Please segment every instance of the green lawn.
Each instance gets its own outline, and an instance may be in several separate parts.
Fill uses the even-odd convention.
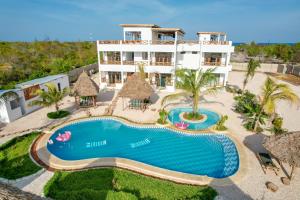
[[[17,137],[0,146],[0,177],[2,177],[8,179],[16,179],[33,174],[42,169],[38,166],[30,159],[29,154],[29,148],[33,141],[39,134],[38,132],[34,132],[23,136]]]
[[[154,199],[189,199],[212,200],[217,194],[215,190],[207,186],[194,186],[178,184],[141,175],[124,170],[113,168],[104,168],[100,169],[96,169],[74,172],[57,172],[47,184],[44,189],[45,196],[58,200],[88,200],[111,199],[115,200],[122,199],[128,200],[135,199],[153,200]]]

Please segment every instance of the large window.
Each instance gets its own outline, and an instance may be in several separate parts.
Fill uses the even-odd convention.
[[[134,32],[125,32],[125,40],[141,40],[141,32],[137,32],[133,31]]]
[[[28,100],[33,98],[37,96],[38,96],[37,91],[38,90],[40,89],[39,85],[34,85],[36,86],[33,86],[26,88],[23,90],[24,94],[25,100]]]
[[[121,72],[108,72],[109,80],[109,84],[121,83]]]
[[[12,111],[13,110],[19,107],[20,106],[19,101],[19,99],[15,99],[15,100],[10,101],[10,106]]]

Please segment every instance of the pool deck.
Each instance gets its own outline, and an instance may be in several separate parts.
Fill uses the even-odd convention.
[[[174,131],[177,131],[183,134],[203,134],[203,131],[181,131],[167,127],[162,127],[154,125],[146,125],[138,124],[116,117],[96,117],[92,118],[89,118],[77,120],[62,124],[54,128],[50,131],[44,132],[44,134],[36,140],[31,151],[35,160],[39,163],[53,170],[64,170],[69,171],[100,167],[116,167],[133,171],[142,174],[162,179],[173,181],[178,183],[182,183],[194,185],[207,185],[212,183],[215,185],[221,186],[238,183],[246,173],[247,167],[247,157],[242,147],[242,146],[234,136],[228,132],[221,132],[230,138],[235,144],[239,154],[239,170],[233,175],[226,178],[213,178],[206,176],[195,175],[164,169],[128,159],[122,158],[97,158],[74,161],[68,161],[60,159],[49,152],[47,148],[47,143],[52,134],[61,127],[83,121],[87,121],[101,119],[113,119],[130,126],[137,127],[155,128],[170,129]],[[211,130],[210,133],[214,133]]]

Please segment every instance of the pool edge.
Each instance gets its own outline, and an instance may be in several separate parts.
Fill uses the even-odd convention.
[[[192,132],[188,131],[181,131],[168,127],[161,127],[153,125],[149,125],[137,124],[118,117],[108,116],[101,117],[93,117],[74,120],[62,124],[54,128],[50,131],[44,131],[42,135],[35,140],[31,150],[32,158],[47,169],[52,171],[61,170],[70,171],[101,167],[115,167],[125,169],[149,176],[172,181],[174,182],[195,185],[217,185],[221,186],[235,184],[239,182],[244,177],[247,172],[247,157],[242,145],[236,137],[230,132],[224,132],[210,131],[213,133],[220,133],[229,137],[234,143],[238,152],[239,158],[239,167],[236,173],[226,178],[215,178],[204,176],[189,174],[165,169],[153,166],[133,160],[122,158],[96,158],[73,161],[68,161],[60,159],[49,152],[47,146],[47,142],[50,137],[55,131],[64,126],[84,121],[88,121],[100,119],[112,119],[133,127],[143,127],[167,129],[189,135],[203,133],[203,131]]]

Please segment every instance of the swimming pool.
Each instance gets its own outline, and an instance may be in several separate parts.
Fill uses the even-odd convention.
[[[232,175],[238,170],[239,164],[239,159],[237,150],[234,143],[227,136],[220,134],[197,134],[190,135],[163,128],[155,127],[133,127],[113,119],[96,119],[88,121],[78,122],[74,124],[68,125],[55,131],[50,138],[55,142],[52,144],[47,143],[47,148],[52,154],[61,159],[70,161],[87,159],[92,158],[124,158],[140,162],[157,167],[174,171],[197,175],[205,175],[216,178],[224,178]],[[64,142],[59,142],[55,139],[60,132],[71,131],[72,133],[71,140]]]
[[[199,109],[199,113],[206,115],[207,118],[202,122],[195,122],[191,123],[184,119],[180,117],[180,114],[186,112],[191,112],[192,110],[192,108],[175,108],[169,111],[168,120],[173,124],[179,123],[179,122],[183,121],[188,123],[189,125],[187,129],[192,130],[201,130],[206,129],[214,125],[218,122],[220,118],[218,114],[214,112],[207,109]]]

